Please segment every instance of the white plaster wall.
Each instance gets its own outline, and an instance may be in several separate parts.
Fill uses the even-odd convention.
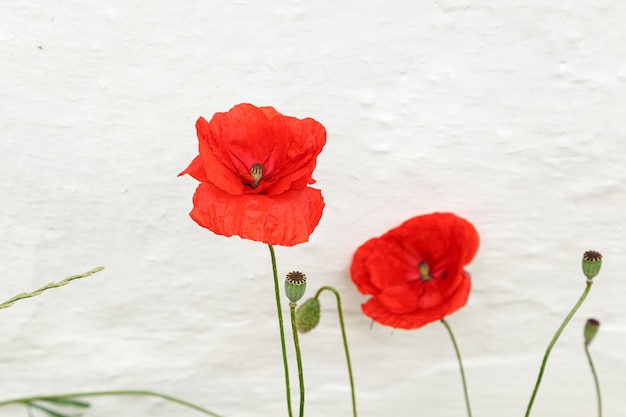
[[[587,248],[604,253],[604,267],[588,299],[554,350],[532,416],[586,417],[595,413],[595,397],[581,342],[582,323],[591,315],[604,323],[592,349],[603,387],[605,416],[626,416],[626,284],[625,187],[626,4],[610,0],[558,1],[272,1],[25,1],[0,2],[0,292],[2,299],[102,264],[107,271],[0,311],[2,398],[93,389],[140,388],[167,392],[201,404],[227,417],[284,416],[286,411],[268,251],[262,244],[213,235],[188,218],[195,180],[175,177],[196,154],[195,120],[244,102],[274,106],[284,114],[315,118],[327,127],[328,139],[315,174],[328,206],[309,244],[277,250],[281,275],[295,268],[307,272],[310,290],[332,284],[343,293],[361,416],[463,416],[465,412],[455,358],[444,328],[437,323],[409,333],[374,325],[359,312],[362,298],[349,281],[348,268],[355,247],[416,214],[451,210],[475,223],[483,242],[471,266],[474,286],[468,305],[450,318],[464,354],[475,416],[486,417],[523,415],[548,340],[584,288],[579,259]],[[308,416],[350,416],[349,391],[332,297],[324,297],[323,321],[316,331],[303,337]],[[152,399],[98,399],[88,416],[192,416],[196,413]],[[4,408],[0,416],[26,415],[21,408]]]

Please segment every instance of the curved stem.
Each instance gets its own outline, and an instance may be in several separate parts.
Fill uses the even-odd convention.
[[[299,378],[300,400],[299,417],[303,417],[304,413],[305,395],[304,381],[302,363],[301,352],[299,343],[298,332],[296,326],[296,317],[295,313],[296,303],[289,303],[292,329],[293,338],[297,361],[298,374]]]
[[[545,368],[548,358],[553,347],[556,343],[561,334],[573,316],[582,304],[591,289],[592,281],[588,280],[584,291],[578,301],[566,317],[549,344],[544,356],[536,383],[526,411],[525,417],[529,417],[533,403],[539,388]]]
[[[591,369],[594,380],[597,399],[598,417],[602,417],[602,410],[601,395],[599,382],[595,368],[589,350],[588,345],[586,342],[584,348]]]
[[[12,404],[23,404],[28,406],[31,403],[35,401],[58,400],[82,397],[113,396],[125,395],[136,396],[148,396],[160,398],[197,411],[206,415],[214,417],[221,417],[221,416],[199,406],[172,396],[156,392],[144,390],[114,390],[112,391],[101,391],[83,392],[55,395],[26,397],[10,400],[0,401],[0,407]]]
[[[331,291],[336,297],[338,314],[339,320],[342,336],[348,371],[351,391],[351,395],[353,414],[354,417],[357,417],[357,411],[355,395],[355,390],[354,381],[351,363],[345,326],[340,296],[338,291],[331,287],[327,286],[323,286],[316,292],[315,298],[317,299],[321,293],[325,290]]]
[[[277,270],[275,253],[272,245],[268,245],[271,256],[271,260],[273,273],[275,293],[276,303],[280,334],[282,352],[284,369],[286,390],[286,394],[288,413],[289,417],[293,417],[291,402],[291,395],[288,364],[287,357],[286,348],[284,327],[282,315],[282,309],[280,299],[280,293]]]
[[[460,351],[458,347],[457,343],[451,328],[448,323],[445,319],[441,319],[442,324],[445,326],[451,339],[452,343],[454,347],[460,370],[465,400],[468,417],[472,417],[469,397],[466,379],[464,369],[462,362]]]

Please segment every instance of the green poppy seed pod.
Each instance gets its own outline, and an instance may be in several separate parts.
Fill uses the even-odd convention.
[[[602,264],[602,255],[596,251],[591,250],[585,252],[583,256],[582,263],[582,267],[584,275],[586,276],[588,281],[592,280],[599,272]]]
[[[250,174],[253,180],[253,184],[255,187],[258,186],[259,182],[260,181],[263,174],[263,168],[262,164],[258,163],[256,163],[251,166],[250,170]]]
[[[584,328],[584,339],[585,345],[589,345],[597,333],[599,329],[600,323],[597,319],[589,318],[586,322]]]
[[[320,304],[317,298],[311,298],[306,300],[303,304],[296,309],[296,326],[297,330],[301,333],[305,333],[310,331],[316,327],[319,323],[320,319]]]
[[[297,271],[293,271],[287,274],[285,282],[285,291],[287,296],[292,303],[295,303],[300,300],[303,296],[305,292],[306,288],[306,277],[304,273]]]

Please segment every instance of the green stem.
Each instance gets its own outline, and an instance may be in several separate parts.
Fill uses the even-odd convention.
[[[338,314],[339,320],[342,336],[348,371],[351,391],[351,395],[353,414],[354,417],[357,417],[357,411],[355,395],[355,390],[354,381],[351,363],[346,332],[340,296],[337,290],[333,288],[328,286],[324,286],[319,289],[314,297],[317,299],[321,293],[325,290],[331,291],[336,297]]]
[[[113,391],[104,391],[82,392],[57,395],[39,396],[34,396],[2,401],[0,401],[0,407],[1,407],[13,404],[20,404],[29,405],[35,401],[58,400],[83,397],[112,396],[128,395],[131,396],[148,396],[160,398],[167,401],[172,402],[185,407],[193,409],[208,416],[217,417],[221,417],[220,415],[212,412],[192,403],[165,394],[144,390],[115,390]]]
[[[289,417],[293,417],[291,402],[291,393],[289,375],[288,363],[286,349],[285,335],[282,314],[282,309],[280,299],[280,293],[276,261],[275,253],[272,245],[268,245],[271,256],[273,274],[275,291],[276,305],[279,325],[284,369],[286,390],[286,394],[288,413]]]
[[[299,378],[300,400],[299,417],[303,417],[304,413],[305,393],[303,371],[301,353],[299,342],[298,333],[296,325],[296,317],[295,313],[296,303],[290,303],[289,304],[290,308],[290,312],[292,329],[293,338],[297,361],[298,374]]]
[[[571,319],[582,304],[591,289],[592,281],[587,280],[586,287],[578,301],[566,317],[549,344],[544,356],[536,383],[526,411],[525,417],[529,417],[532,407],[532,406],[539,388],[546,365],[548,358],[553,347],[556,343],[561,334]]]
[[[445,319],[441,319],[442,323],[446,328],[453,344],[458,362],[460,370],[463,388],[465,401],[468,417],[472,417],[469,397],[466,379],[463,365],[462,363],[461,354],[454,335],[450,326]]]
[[[32,292],[28,293],[21,293],[11,298],[0,304],[0,309],[7,308],[13,306],[15,302],[24,299],[33,297],[39,295],[45,291],[51,289],[60,287],[66,285],[72,281],[78,279],[84,278],[94,274],[103,270],[105,268],[101,266],[93,269],[82,274],[70,276],[58,282],[53,282],[46,285]]]
[[[589,350],[588,345],[586,342],[584,346],[585,351],[592,373],[594,380],[597,399],[598,417],[602,417],[602,410],[601,395],[599,382],[595,368]]]

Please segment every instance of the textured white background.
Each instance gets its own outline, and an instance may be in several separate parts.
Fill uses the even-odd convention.
[[[547,341],[585,287],[579,263],[583,251],[594,248],[604,253],[604,267],[588,299],[555,348],[532,416],[587,417],[595,413],[593,385],[582,348],[582,324],[591,315],[604,322],[592,349],[604,389],[605,416],[626,416],[626,279],[626,166],[626,47],[626,5],[618,1],[328,1],[104,1],[2,1],[0,12],[0,264],[2,299],[101,264],[108,268],[102,273],[0,311],[2,398],[93,389],[140,388],[164,391],[201,404],[227,417],[285,416],[284,391],[268,251],[263,244],[213,235],[188,218],[195,180],[175,177],[196,154],[195,120],[244,102],[273,106],[287,115],[315,118],[327,127],[328,139],[314,176],[328,206],[310,242],[293,248],[277,248],[280,274],[299,268],[308,274],[311,293],[321,285],[333,285],[343,293],[361,416],[463,416],[465,412],[456,362],[444,328],[438,322],[416,331],[396,331],[374,324],[360,313],[361,297],[349,281],[348,267],[355,247],[410,217],[434,211],[453,211],[477,225],[482,247],[471,266],[474,288],[467,306],[449,318],[463,350],[476,417],[516,416],[524,413]],[[325,295],[321,327],[302,338],[309,416],[350,416],[349,393],[333,298]],[[193,416],[198,414],[155,399],[98,399],[88,416]],[[26,415],[23,408],[0,408],[0,416]]]

